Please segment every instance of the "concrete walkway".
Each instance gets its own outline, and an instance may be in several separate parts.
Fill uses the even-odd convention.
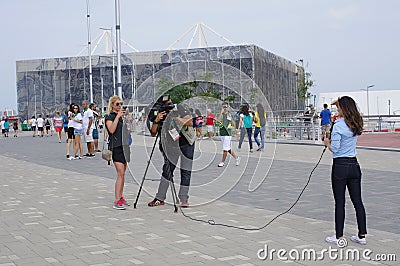
[[[0,265],[232,265],[322,265],[400,265],[400,213],[398,188],[400,184],[399,152],[359,150],[358,156],[363,172],[363,196],[367,212],[368,232],[368,245],[362,246],[350,242],[350,236],[357,232],[352,206],[348,197],[345,235],[349,243],[347,248],[342,249],[324,242],[325,236],[333,234],[333,200],[330,185],[330,155],[326,152],[301,200],[290,213],[280,217],[269,226],[259,231],[244,231],[190,220],[179,213],[175,214],[171,205],[154,208],[147,207],[159,182],[147,181],[137,209],[130,207],[125,211],[112,210],[115,170],[99,158],[70,161],[65,159],[65,143],[58,143],[55,137],[35,138],[23,136],[17,138],[0,139],[1,160],[0,187]],[[320,146],[289,145],[268,143],[266,153],[248,153],[245,146],[239,154],[242,158],[241,166],[235,167],[232,160],[225,168],[217,168],[221,153],[220,143],[209,140],[203,140],[197,143],[190,199],[191,206],[184,212],[194,218],[248,228],[260,227],[288,208],[298,196],[322,151]],[[330,259],[326,253],[323,261],[297,260],[279,260],[275,251],[273,259],[260,260],[258,254],[266,245],[271,249],[299,250],[300,255],[303,250],[313,249],[320,257],[322,249],[337,248],[339,253],[353,248],[363,253],[366,249],[372,249],[371,258],[378,254],[395,254],[398,261],[372,261],[361,257],[360,261],[341,259]],[[141,180],[154,138],[135,136],[132,150],[131,175],[127,172],[125,192],[126,198],[133,203],[138,189],[136,182]],[[157,147],[147,178],[158,179],[162,161]],[[179,182],[179,170],[175,179]]]

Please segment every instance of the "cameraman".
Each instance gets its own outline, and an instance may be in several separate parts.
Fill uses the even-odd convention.
[[[176,106],[177,111],[171,111],[173,105],[169,95],[162,95],[158,101],[158,111],[153,112],[153,118],[149,118],[152,123],[150,130],[153,137],[159,134],[161,140],[159,147],[164,159],[162,175],[156,196],[152,201],[148,203],[148,207],[160,206],[165,204],[166,193],[170,183],[173,179],[173,173],[176,167],[179,157],[181,157],[181,163],[180,167],[181,179],[180,187],[178,197],[180,201],[181,207],[189,207],[188,198],[188,194],[190,183],[192,166],[193,160],[196,135],[193,125],[191,115],[189,111],[181,105]],[[154,112],[158,112],[156,116]]]

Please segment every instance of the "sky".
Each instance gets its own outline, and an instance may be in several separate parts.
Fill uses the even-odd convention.
[[[310,91],[314,94],[337,91],[359,91],[370,85],[376,85],[369,90],[400,90],[400,1],[396,0],[249,0],[192,1],[188,0],[158,0],[148,1],[120,0],[121,16],[121,38],[141,51],[163,50],[168,47],[193,25],[202,22],[236,44],[248,43],[253,44],[294,62],[302,58],[307,71],[311,72],[315,85]],[[1,56],[0,73],[0,110],[6,108],[16,109],[16,61],[21,60],[75,56],[86,46],[87,40],[86,0],[0,0],[0,11],[1,38],[0,45]],[[113,0],[90,0],[91,30],[92,41],[103,32],[100,28],[115,28],[115,12]],[[206,36],[209,46],[228,45],[225,41],[206,31]],[[190,36],[178,43],[174,48],[187,48]],[[133,52],[128,46],[122,46],[122,52]],[[95,54],[105,53],[99,47]]]

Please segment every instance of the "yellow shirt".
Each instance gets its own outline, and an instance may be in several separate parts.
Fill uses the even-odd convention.
[[[257,122],[256,123],[256,127],[261,127],[260,122],[260,120],[258,112],[255,112],[255,117]],[[264,117],[266,120],[266,114],[264,111]]]

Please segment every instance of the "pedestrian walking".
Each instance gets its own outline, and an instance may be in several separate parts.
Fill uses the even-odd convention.
[[[69,117],[68,112],[70,111],[66,110],[65,111],[63,115],[62,114],[63,127],[66,139],[66,142],[68,142],[68,131]]]
[[[17,120],[15,121],[14,121],[13,125],[14,137],[18,137],[18,131],[19,127],[18,124],[18,120]]]
[[[46,137],[48,137],[49,133],[51,130],[51,120],[48,114],[47,116],[46,114],[45,123]]]
[[[253,152],[252,134],[252,130],[253,122],[254,121],[252,112],[250,112],[248,105],[243,105],[242,109],[242,113],[240,116],[240,123],[242,127],[241,130],[239,143],[238,148],[240,151],[244,138],[245,134],[247,133],[249,143],[250,151],[251,152]]]
[[[206,129],[209,140],[210,139],[213,137],[214,132],[215,114],[212,113],[211,109],[207,109],[206,122]]]
[[[56,133],[58,138],[58,142],[61,143],[62,136],[63,124],[63,120],[61,116],[59,111],[57,111],[54,120],[54,125]]]
[[[234,118],[230,112],[229,111],[229,106],[227,102],[223,102],[222,109],[219,115],[218,119],[220,130],[219,129],[222,144],[222,148],[223,152],[221,161],[218,165],[218,167],[222,167],[225,165],[225,161],[228,153],[236,160],[236,166],[239,166],[240,162],[240,157],[235,154],[231,146],[232,130],[234,127],[235,129],[235,123]]]
[[[37,127],[37,121],[35,117],[36,116],[32,116],[32,118],[30,120],[32,132],[32,136],[35,137],[37,132],[36,133]]]
[[[328,104],[324,104],[323,106],[325,108],[320,112],[321,124],[321,138],[323,142],[325,138],[328,137],[329,132],[331,124],[331,113],[329,109],[328,108]]]
[[[266,119],[267,115],[261,103],[258,103],[256,107],[257,111],[256,110],[254,119],[256,124],[255,123],[254,139],[258,146],[257,152],[258,151],[263,151],[264,149],[264,144],[265,140],[264,140],[266,128]],[[260,135],[260,140],[258,139],[258,135]]]
[[[39,115],[39,116],[36,122],[37,122],[38,133],[38,137],[43,137],[44,133],[44,118],[43,120],[42,115]]]

